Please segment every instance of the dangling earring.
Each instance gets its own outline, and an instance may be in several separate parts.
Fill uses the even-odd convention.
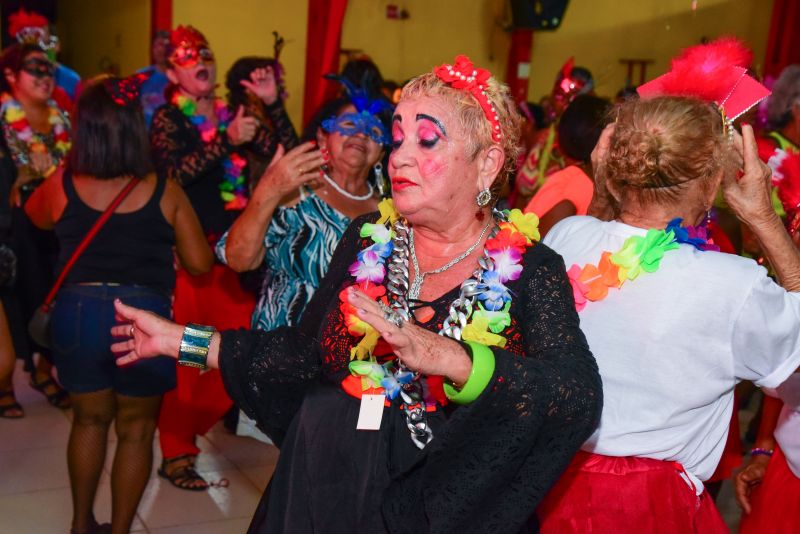
[[[491,200],[492,196],[489,188],[485,188],[481,191],[480,191],[476,197],[476,202],[479,207],[484,207],[488,205]]]
[[[329,168],[327,163],[329,159],[329,152],[327,148],[323,146],[320,146],[320,153],[322,154],[324,161],[322,165],[320,167],[323,171],[327,173]]]
[[[386,197],[386,182],[384,178],[383,172],[383,168],[382,164],[379,160],[373,167],[373,171],[375,176],[375,182],[377,186],[380,197]]]

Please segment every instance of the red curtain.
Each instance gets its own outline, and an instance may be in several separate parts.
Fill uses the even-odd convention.
[[[337,85],[326,81],[322,78],[325,73],[338,72],[339,68],[340,45],[342,25],[347,4],[347,0],[309,0],[306,55],[304,99],[303,110],[303,124],[307,123],[321,104],[326,100],[336,95]]]
[[[151,0],[151,39],[154,37],[156,32],[160,30],[172,30],[172,0]]]
[[[520,103],[527,101],[528,93],[530,64],[532,51],[533,37],[533,30],[527,29],[514,29],[511,34],[511,44],[506,74],[506,81],[516,102]]]
[[[800,0],[774,0],[772,16],[766,56],[764,74],[777,77],[786,65],[800,63]]]

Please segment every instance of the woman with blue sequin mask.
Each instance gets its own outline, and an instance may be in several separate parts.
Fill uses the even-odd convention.
[[[372,181],[382,182],[382,167],[380,163],[389,140],[387,124],[389,104],[383,100],[373,100],[360,88],[342,82],[348,90],[348,96],[324,104],[306,128],[303,138],[306,142],[287,152],[281,148],[254,188],[248,205],[216,247],[217,256],[236,271],[249,271],[265,265],[267,272],[252,319],[251,328],[265,330],[296,325],[326,271],[334,249],[352,218],[376,210],[380,198]]]

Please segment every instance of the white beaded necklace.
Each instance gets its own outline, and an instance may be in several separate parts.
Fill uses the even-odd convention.
[[[343,196],[352,200],[361,201],[369,199],[373,197],[374,192],[374,188],[371,183],[367,182],[367,185],[369,189],[367,193],[363,195],[355,195],[349,192],[343,188],[330,177],[329,177],[327,173],[323,173],[323,176],[330,186]]]

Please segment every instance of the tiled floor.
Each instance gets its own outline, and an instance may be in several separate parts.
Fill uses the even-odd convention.
[[[63,412],[50,407],[42,396],[27,385],[28,375],[19,369],[15,374],[15,385],[18,399],[26,411],[26,417],[20,420],[0,419],[0,534],[60,534],[68,532],[71,518],[71,502],[65,455],[71,412]],[[271,475],[278,457],[277,449],[249,438],[233,436],[218,425],[206,436],[198,440],[203,453],[199,456],[198,470],[208,481],[229,480],[228,488],[215,487],[206,492],[190,492],[177,489],[156,475],[155,469],[160,462],[158,446],[151,479],[144,494],[132,532],[159,534],[233,534],[245,532],[263,490]],[[110,521],[110,484],[109,471],[115,443],[112,429],[106,468],[101,478],[95,510],[99,522]],[[718,500],[719,509],[734,533],[738,524],[739,512],[733,498],[731,485],[727,481]]]
[[[19,369],[15,374],[15,386],[18,399],[25,409],[26,417],[19,420],[0,419],[0,534],[62,534],[69,531],[71,516],[71,501],[66,462],[66,445],[69,432],[71,411],[63,412],[49,406],[42,395],[34,391],[27,385],[28,375]],[[157,445],[153,471],[131,531],[164,534],[237,534],[245,531],[278,457],[277,449],[249,438],[232,436],[219,425],[198,441],[202,451],[197,470],[209,481],[225,478],[230,482],[228,488],[216,487],[206,492],[190,492],[177,489],[156,475],[155,470],[161,460]],[[116,441],[112,429],[106,467],[101,479],[94,512],[99,522],[110,521],[110,466]]]

